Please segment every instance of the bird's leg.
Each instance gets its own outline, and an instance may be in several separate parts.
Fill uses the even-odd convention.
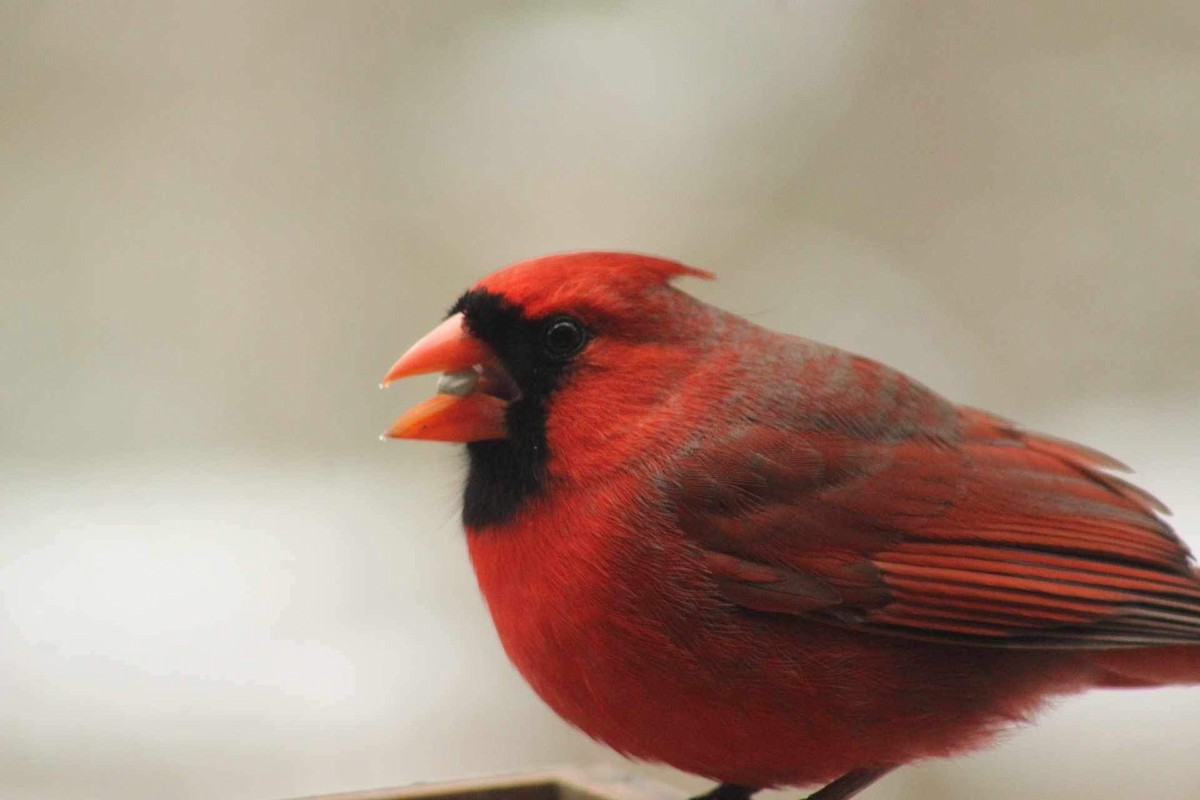
[[[693,800],[748,800],[759,789],[735,784],[722,783],[706,793],[690,799]]]
[[[893,766],[882,766],[856,769],[848,772],[806,798],[805,800],[848,800],[891,770]]]

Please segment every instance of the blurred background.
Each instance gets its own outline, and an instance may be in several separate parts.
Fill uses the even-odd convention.
[[[718,272],[719,282],[684,288],[762,323],[887,360],[951,397],[1117,454],[1175,510],[1178,529],[1200,545],[1200,157],[1200,5],[1166,0],[1067,2],[432,2],[0,3],[0,699],[0,795],[6,798],[275,798],[617,758],[554,718],[506,663],[476,590],[457,521],[461,455],[448,445],[379,443],[377,434],[432,387],[432,379],[378,392],[382,372],[476,278],[511,261],[555,251],[602,248],[658,253]],[[1195,797],[1200,779],[1200,690],[1093,694],[1063,701],[1036,726],[979,755],[902,770],[867,793],[872,800],[966,797]],[[704,782],[644,766],[641,770],[694,791]]]

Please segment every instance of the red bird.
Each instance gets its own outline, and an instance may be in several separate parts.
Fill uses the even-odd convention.
[[[578,253],[531,260],[498,271],[459,297],[446,320],[399,359],[384,380],[441,371],[440,394],[399,418],[388,437],[465,442],[470,459],[462,512],[473,566],[506,653],[539,695],[564,719],[628,756],[665,763],[719,781],[709,800],[744,800],[760,788],[830,782],[812,798],[847,799],[899,764],[979,748],[1002,728],[1027,719],[1048,697],[1099,687],[1146,687],[1200,682],[1200,583],[1186,547],[1156,513],[1166,511],[1153,497],[1110,472],[1122,464],[1087,447],[1025,431],[986,412],[954,405],[903,374],[863,357],[801,338],[774,333],[698,301],[669,284],[674,277],[710,275],[671,261],[620,253]]]

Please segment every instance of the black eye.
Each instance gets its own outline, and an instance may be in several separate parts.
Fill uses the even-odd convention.
[[[552,359],[561,360],[569,358],[579,352],[587,342],[588,336],[586,330],[579,321],[571,317],[558,317],[548,321],[543,327],[542,336],[542,347],[545,354]]]

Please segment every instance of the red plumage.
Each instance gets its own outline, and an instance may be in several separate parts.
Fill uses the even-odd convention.
[[[507,518],[467,529],[471,559],[506,652],[537,693],[565,719],[623,753],[747,787],[814,783],[977,747],[1005,725],[1026,719],[1047,697],[1097,687],[1200,683],[1200,585],[1185,547],[1156,513],[1165,510],[1153,497],[1109,472],[1123,465],[1083,446],[1027,432],[986,413],[954,405],[893,369],[828,346],[768,331],[680,293],[667,280],[700,273],[670,262],[620,254],[576,254],[525,262],[484,279],[476,290],[501,297],[532,323],[566,314],[587,326],[589,340],[545,397],[542,481]],[[521,437],[510,408],[507,436]]]

